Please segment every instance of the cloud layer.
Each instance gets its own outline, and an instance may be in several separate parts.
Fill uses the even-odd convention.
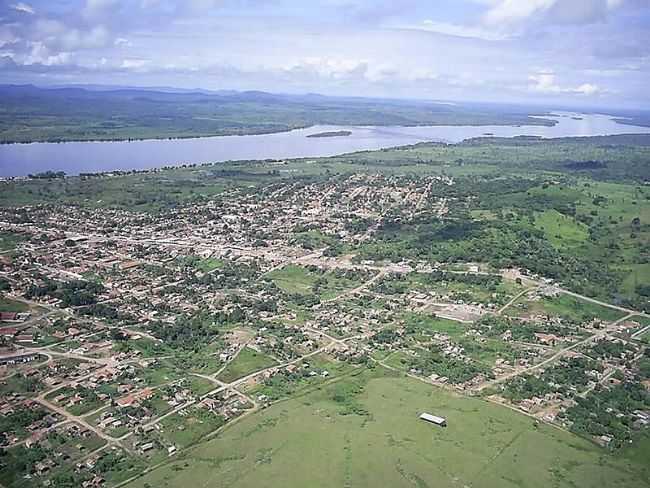
[[[79,83],[193,87],[216,89],[256,89],[273,91],[487,101],[528,101],[599,106],[650,106],[650,97],[645,86],[650,76],[650,0],[408,0],[399,1],[327,0],[308,3],[296,0],[67,0],[59,2],[33,0],[0,4],[0,68],[6,81],[45,84]]]

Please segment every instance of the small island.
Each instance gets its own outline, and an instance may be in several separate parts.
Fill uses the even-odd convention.
[[[342,130],[338,131],[334,131],[324,132],[307,135],[306,137],[311,138],[317,138],[340,137],[345,137],[349,136],[353,133],[352,132],[347,130]]]

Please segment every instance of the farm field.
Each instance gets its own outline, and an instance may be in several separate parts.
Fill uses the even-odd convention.
[[[225,430],[216,438],[188,452],[172,462],[127,485],[131,487],[181,487],[193,484],[230,487],[290,486],[337,487],[343,486],[440,487],[470,486],[491,488],[567,486],[594,487],[622,485],[633,487],[646,487],[650,468],[632,451],[615,457],[604,453],[589,442],[548,426],[536,426],[533,420],[508,409],[445,392],[415,380],[388,375],[382,368],[343,379],[320,390],[277,404],[262,412],[245,418]],[[417,416],[424,411],[447,417],[449,426],[441,428],[422,422]]]

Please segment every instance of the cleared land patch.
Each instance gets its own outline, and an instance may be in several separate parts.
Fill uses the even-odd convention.
[[[229,383],[256,371],[275,365],[276,361],[265,354],[256,351],[246,346],[221,373],[218,377],[219,380]]]
[[[573,218],[560,213],[556,210],[548,210],[536,216],[535,223],[535,227],[542,230],[551,243],[557,247],[573,246],[577,246],[583,243],[588,237],[588,227],[584,224],[578,222]]]
[[[540,314],[545,315],[558,317],[577,322],[585,322],[596,318],[607,321],[614,321],[624,316],[624,312],[614,309],[589,302],[567,295],[559,295],[554,297],[543,297],[535,300],[531,300],[526,296],[521,297],[510,307],[506,311],[507,315],[528,317]]]

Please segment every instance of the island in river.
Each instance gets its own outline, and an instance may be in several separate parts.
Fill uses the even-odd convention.
[[[322,132],[308,135],[305,137],[312,138],[320,138],[343,137],[347,137],[352,135],[352,132],[347,130],[341,130],[337,131],[332,131]]]

